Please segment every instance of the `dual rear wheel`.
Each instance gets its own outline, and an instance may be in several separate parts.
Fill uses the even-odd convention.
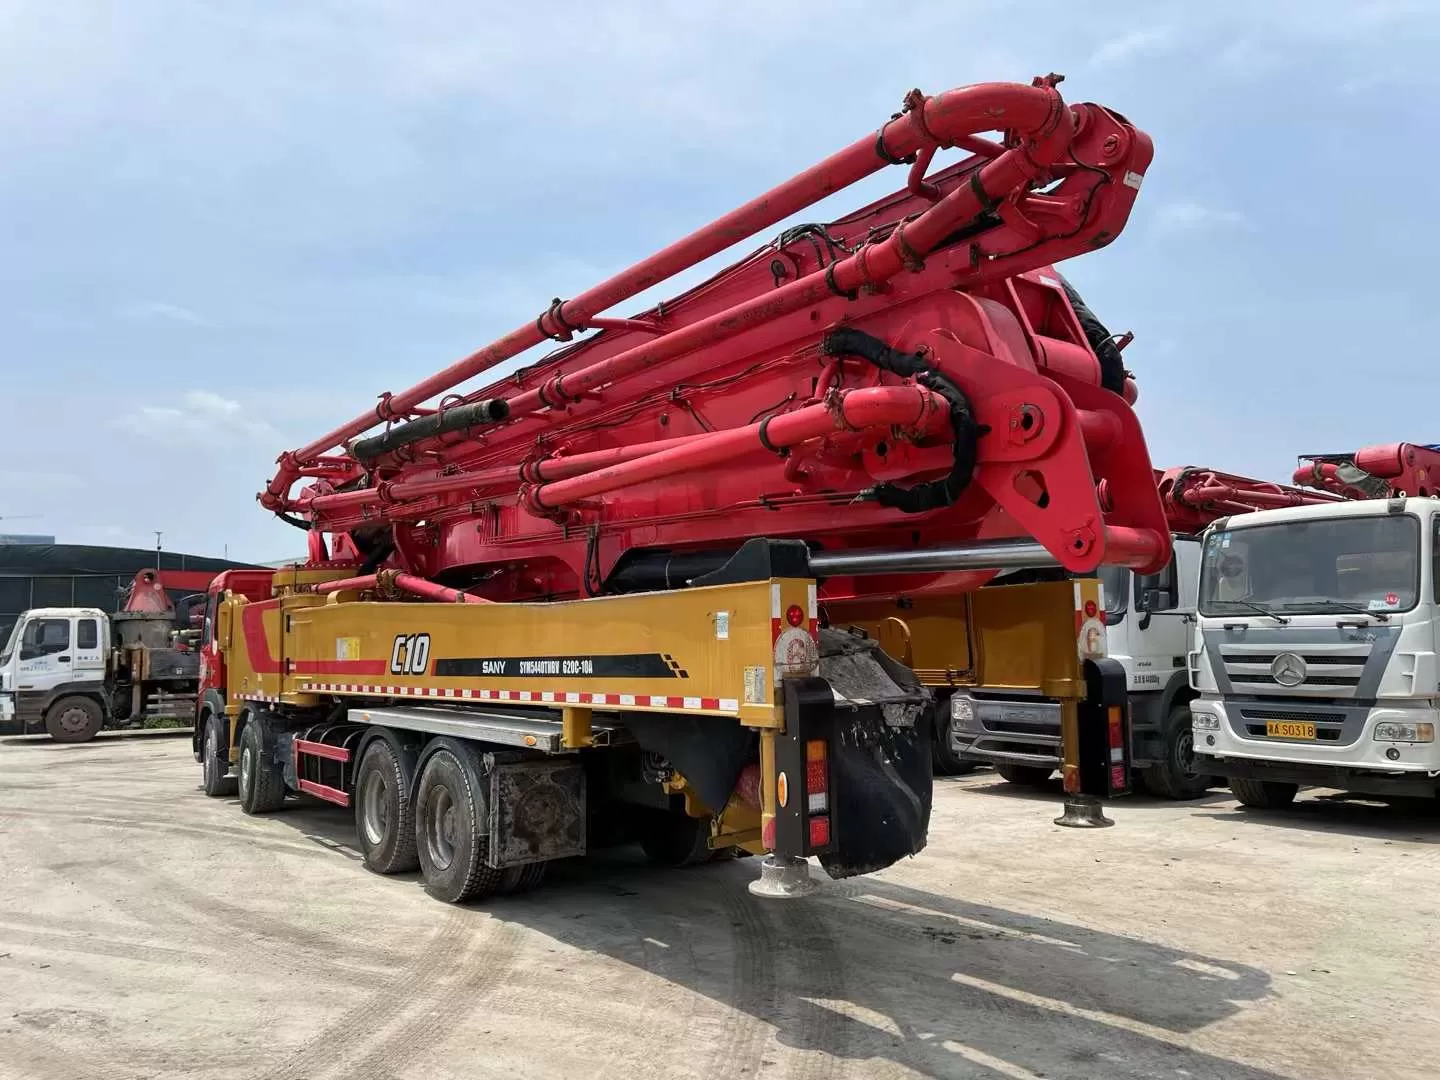
[[[356,829],[366,866],[380,874],[392,874],[419,869],[427,891],[440,900],[457,903],[489,895],[520,892],[537,886],[545,876],[546,862],[501,869],[488,866],[488,783],[477,752],[463,742],[442,737],[432,746],[416,779],[405,754],[386,738],[375,738],[363,753],[354,783]]]

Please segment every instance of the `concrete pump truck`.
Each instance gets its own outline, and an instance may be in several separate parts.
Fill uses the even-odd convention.
[[[1171,542],[1132,402],[1136,390],[1105,331],[1051,264],[1111,243],[1124,227],[1153,151],[1148,136],[1105,107],[1065,104],[1051,75],[1029,85],[985,84],[928,96],[916,90],[879,130],[574,299],[557,300],[509,334],[281,458],[260,502],[308,535],[308,561],[280,571],[222,574],[208,596],[195,750],[207,795],[237,792],[245,813],[267,813],[298,792],[352,809],[366,866],[380,874],[418,868],[430,893],[448,902],[535,886],[550,863],[612,840],[638,840],[657,862],[686,865],[738,850],[764,856],[755,892],[790,896],[810,890],[809,856],[835,878],[877,870],[924,847],[931,802],[931,685],[1006,677],[1043,686],[1065,704],[1067,786],[1079,795],[1119,794],[1128,785],[1124,679],[1100,653],[1094,580],[979,589],[1004,567],[1057,566],[1084,576],[1107,564],[1153,573],[1168,563]],[[881,168],[908,165],[904,188],[835,222],[796,225],[690,292],[626,319],[600,313]],[[481,389],[457,394],[455,386],[549,339],[561,348]],[[967,156],[932,173],[935,152],[950,146]]]
[[[1245,806],[1276,809],[1291,803],[1302,786],[1321,786],[1368,794],[1434,797],[1440,790],[1440,747],[1435,738],[1440,716],[1440,637],[1440,447],[1390,443],[1349,454],[1307,455],[1295,475],[1296,482],[1346,496],[1346,501],[1262,512],[1215,521],[1203,535],[1196,635],[1188,662],[1197,697],[1192,703],[1194,741],[1200,766],[1226,777],[1235,796]]]

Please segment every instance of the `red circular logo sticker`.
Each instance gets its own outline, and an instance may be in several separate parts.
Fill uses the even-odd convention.
[[[1386,594],[1385,601],[1388,605],[1397,606],[1399,602],[1399,595],[1393,592],[1391,592]]]
[[[1092,618],[1095,616],[1098,609],[1096,603],[1092,600],[1087,600],[1084,606],[1084,610],[1086,617]]]

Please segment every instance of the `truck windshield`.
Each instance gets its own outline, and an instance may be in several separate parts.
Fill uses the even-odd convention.
[[[4,647],[0,651],[0,667],[8,663],[18,642],[23,621],[17,619],[16,623],[12,625]]]
[[[1410,515],[1388,514],[1276,523],[1212,532],[1205,541],[1199,590],[1199,610],[1203,616],[1254,614],[1258,611],[1289,614],[1405,611],[1415,606],[1418,594],[1420,532],[1418,519]]]

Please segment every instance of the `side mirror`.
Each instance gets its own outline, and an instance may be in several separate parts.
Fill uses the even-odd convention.
[[[1144,611],[1153,612],[1167,610],[1176,607],[1174,595],[1169,589],[1158,587],[1152,587],[1142,590],[1139,607]]]

